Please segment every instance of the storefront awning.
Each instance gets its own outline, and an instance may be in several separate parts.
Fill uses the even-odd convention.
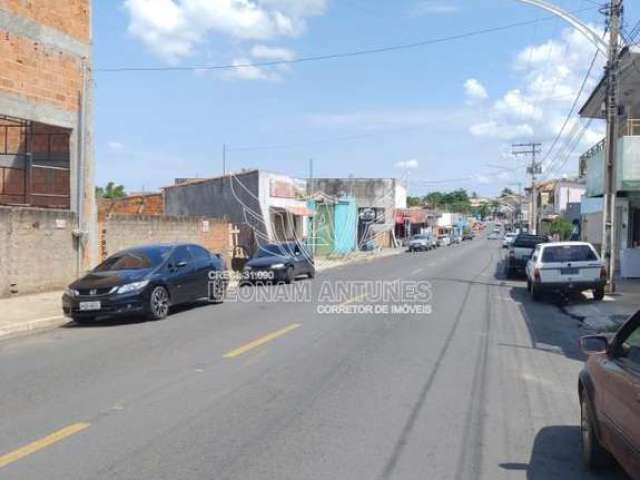
[[[403,224],[407,221],[412,224],[427,224],[427,211],[420,209],[395,209],[395,224]]]

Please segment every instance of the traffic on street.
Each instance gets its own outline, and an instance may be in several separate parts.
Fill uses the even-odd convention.
[[[406,253],[323,272],[312,282],[312,302],[234,302],[193,304],[175,308],[170,316],[158,322],[116,319],[85,325],[68,324],[65,328],[0,344],[3,414],[0,441],[3,479],[47,478],[415,478],[417,471],[427,478],[624,478],[619,466],[593,477],[582,467],[579,379],[585,356],[580,349],[581,326],[551,303],[532,301],[523,280],[507,279],[501,245],[481,237],[474,241],[430,252]],[[323,284],[369,280],[429,282],[431,314],[318,314],[318,296]],[[367,304],[367,297],[344,299],[343,305]],[[254,287],[294,289],[295,284]]]

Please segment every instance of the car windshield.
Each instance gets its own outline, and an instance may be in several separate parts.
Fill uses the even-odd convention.
[[[127,251],[118,253],[108,258],[93,270],[99,272],[146,269],[156,267],[163,263],[168,257],[172,249],[168,246],[164,247],[160,247]]]
[[[513,246],[516,248],[531,248],[531,249],[535,248],[538,244],[547,242],[547,238],[543,236],[531,235],[525,234],[521,234],[516,236],[513,242]]]
[[[598,259],[597,255],[589,245],[564,245],[560,246],[549,246],[543,249],[542,261],[546,263],[559,263],[568,262],[593,261]]]
[[[266,245],[260,246],[255,256],[258,257],[281,256],[287,256],[293,254],[293,246],[286,244],[268,244]]]
[[[414,240],[426,240],[427,238],[427,236],[423,235],[416,235],[411,238]]]

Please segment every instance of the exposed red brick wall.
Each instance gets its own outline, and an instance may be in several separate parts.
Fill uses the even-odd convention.
[[[99,215],[98,220],[98,248],[102,259],[123,249],[138,245],[153,243],[182,242],[196,243],[201,245],[213,252],[224,254],[226,261],[229,262],[233,248],[233,238],[231,234],[232,225],[222,220],[210,218],[137,215],[118,215],[109,216]]]
[[[34,102],[46,102],[68,111],[77,111],[82,80],[81,63],[80,59],[57,50],[49,49],[29,39],[0,31],[0,91],[22,96]]]
[[[101,215],[119,214],[124,215],[164,215],[164,204],[161,193],[156,194],[140,195],[131,195],[127,197],[119,199],[99,199],[98,204],[99,211]]]
[[[0,9],[8,11],[14,14],[26,17],[49,27],[60,31],[85,42],[89,42],[90,32],[90,0],[0,0]]]

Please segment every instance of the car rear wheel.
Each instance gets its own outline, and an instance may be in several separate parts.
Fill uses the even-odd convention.
[[[540,293],[534,282],[529,282],[529,288],[531,299],[534,301],[538,301],[540,298]]]
[[[157,286],[152,289],[149,301],[149,317],[154,320],[159,320],[167,317],[169,310],[169,296],[165,287],[161,286]]]
[[[210,297],[211,302],[216,304],[223,303],[224,301],[227,286],[224,280],[219,279],[213,282],[215,283],[212,285],[211,298]]]
[[[594,422],[587,398],[583,397],[581,404],[581,444],[583,465],[589,470],[599,469],[607,466],[611,464],[611,457],[607,451],[603,448],[598,439],[594,429]]]
[[[605,294],[604,287],[598,287],[594,289],[593,290],[593,295],[595,300],[598,301],[604,300],[603,299]]]
[[[309,279],[313,279],[315,276],[315,268],[311,268],[308,273],[308,277]]]

